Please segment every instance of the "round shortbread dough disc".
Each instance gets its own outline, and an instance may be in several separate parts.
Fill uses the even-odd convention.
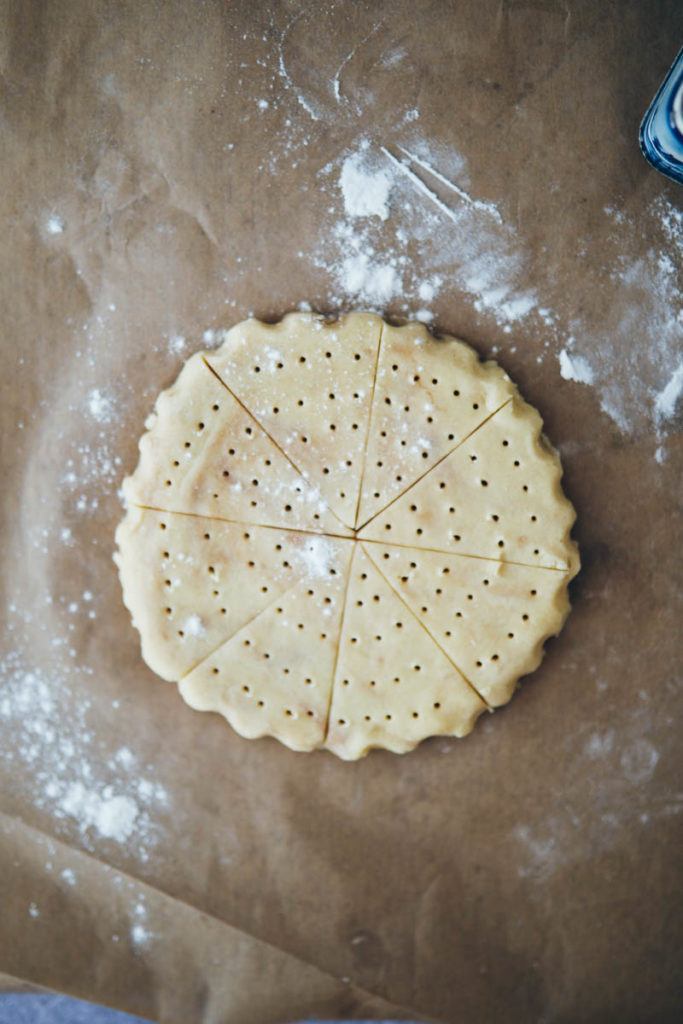
[[[273,736],[296,751],[325,748],[350,761],[375,746],[405,753],[428,736],[469,734],[480,714],[508,702],[520,677],[539,666],[546,638],[559,632],[570,609],[566,587],[579,568],[578,550],[570,537],[575,512],[561,490],[561,462],[542,432],[542,421],[497,363],[482,363],[469,345],[449,337],[437,340],[419,323],[395,328],[371,313],[353,313],[337,321],[295,312],[273,326],[252,319],[225,331],[220,349],[191,356],[173,386],[160,395],[140,443],[140,463],[123,485],[128,510],[116,534],[118,564],[125,603],[140,634],[143,658],[160,677],[177,682],[184,700],[195,709],[220,712],[243,737]]]

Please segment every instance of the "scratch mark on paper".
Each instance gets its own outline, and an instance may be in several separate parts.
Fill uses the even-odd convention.
[[[348,99],[341,92],[340,77],[347,66],[355,56],[359,50],[365,45],[385,22],[381,21],[376,24],[373,27],[358,44],[351,49],[342,61],[334,75],[332,81],[333,94],[337,103],[341,104],[342,101],[348,104]],[[361,114],[361,109],[356,105],[357,114]]]
[[[277,49],[278,53],[278,67],[279,73],[284,81],[287,88],[292,89],[298,102],[309,115],[312,119],[316,121],[320,120],[320,115],[314,110],[301,91],[294,83],[288,70],[284,57],[284,47],[288,36],[295,25],[315,4],[309,4],[300,11],[292,18],[286,24],[280,36]]]
[[[489,215],[498,223],[502,225],[503,221],[500,213],[495,204],[475,199],[467,192],[445,176],[432,165],[415,154],[407,150],[399,144],[397,148],[412,162],[416,164],[446,187],[452,191],[462,200],[476,209]]]
[[[634,785],[639,785],[648,781],[652,775],[660,759],[660,753],[651,742],[641,737],[635,740],[633,744],[624,751],[619,762],[627,780]]]
[[[385,155],[397,168],[401,173],[405,175],[414,187],[428,198],[436,205],[445,216],[456,224],[459,224],[459,218],[456,212],[444,203],[408,165],[399,159],[389,150],[383,146],[380,148]]]

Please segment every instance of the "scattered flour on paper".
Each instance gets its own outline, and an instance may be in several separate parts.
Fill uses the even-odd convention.
[[[129,875],[121,873],[103,861],[99,861],[96,868],[100,884],[104,882],[111,894],[115,896],[115,911],[123,930],[128,931],[131,945],[135,948],[149,944],[161,930],[155,926],[155,920],[159,896],[158,892],[152,891]],[[46,834],[34,832],[29,839],[34,856],[43,855],[42,865],[48,882],[63,890],[77,888],[80,880],[80,858],[84,856],[69,846],[63,846]],[[18,819],[11,819],[2,827],[3,834],[10,836],[24,826]],[[29,917],[38,919],[43,911],[39,903],[33,900],[28,903],[27,912]],[[94,865],[91,860],[84,865],[85,873],[92,884]],[[118,943],[123,937],[117,932],[110,936],[111,941]],[[63,867],[66,857],[72,866]],[[27,837],[21,836],[25,843]]]
[[[180,355],[185,352],[187,345],[185,337],[178,334],[172,334],[168,340],[168,351],[173,355]]]
[[[653,429],[659,444],[655,458],[660,463],[667,457],[662,445],[683,391],[683,306],[678,278],[683,260],[683,215],[666,199],[658,199],[644,212],[644,222],[665,241],[631,264],[624,258],[643,226],[615,207],[606,207],[602,232],[610,242],[605,254],[606,320],[604,334],[598,338],[589,320],[576,313],[575,297],[557,292],[541,295],[549,286],[528,287],[530,254],[514,228],[506,222],[495,202],[478,196],[469,182],[467,162],[462,155],[419,138],[417,126],[405,129],[411,141],[389,147],[372,143],[364,136],[319,172],[322,189],[337,197],[335,221],[311,259],[328,274],[333,286],[333,302],[342,309],[354,302],[383,313],[390,304],[402,314],[430,323],[434,318],[430,306],[446,287],[460,289],[483,318],[491,320],[504,334],[540,324],[546,335],[543,354],[555,350],[563,379],[595,388],[600,407],[625,433]],[[643,337],[642,347],[633,349],[638,335]]]
[[[168,804],[168,794],[160,783],[148,777],[149,769],[143,770],[134,752],[123,746],[109,760],[104,756],[95,729],[89,724],[93,716],[90,698],[83,696],[83,673],[58,663],[53,672],[28,667],[15,650],[0,663],[0,725],[6,733],[0,756],[9,772],[13,766],[29,769],[31,792],[25,794],[37,808],[50,812],[57,821],[75,824],[86,849],[93,849],[99,839],[107,839],[121,844],[134,841],[141,860],[145,861],[160,838],[160,828],[155,822],[157,811]]]
[[[17,778],[17,794],[54,818],[57,829],[72,835],[75,828],[85,849],[93,850],[103,841],[133,845],[140,859],[146,861],[163,834],[157,818],[170,799],[166,791],[128,746],[122,745],[109,757],[103,749],[97,726],[99,711],[90,698],[92,670],[83,659],[83,646],[76,640],[84,623],[98,617],[97,593],[87,587],[74,594],[68,577],[61,577],[44,596],[44,607],[22,607],[10,602],[5,624],[13,646],[0,663],[0,760],[7,772]],[[79,549],[79,524],[97,513],[104,498],[115,494],[122,472],[122,459],[116,452],[115,432],[122,414],[119,400],[110,385],[89,386],[84,382],[80,401],[55,409],[55,419],[62,466],[56,502],[45,502],[45,512],[26,527],[26,538],[39,554],[51,559],[57,549]],[[21,628],[32,624],[46,634],[48,652],[36,663]]]
[[[344,309],[355,303],[383,313],[391,305],[392,311],[430,323],[435,319],[431,307],[445,288],[458,290],[483,318],[505,334],[540,325],[547,337],[537,361],[555,353],[563,379],[594,388],[599,406],[624,433],[654,431],[657,463],[666,461],[666,435],[677,412],[683,332],[680,273],[683,257],[683,213],[664,197],[654,201],[634,218],[616,205],[604,207],[604,220],[591,239],[604,249],[604,329],[598,334],[597,319],[577,311],[576,294],[567,294],[551,279],[539,280],[533,288],[528,286],[532,252],[516,228],[505,217],[495,198],[482,195],[470,181],[467,160],[455,150],[423,136],[418,108],[398,113],[385,141],[361,132],[343,152],[318,172],[320,188],[334,199],[329,209],[335,219],[314,251],[298,253],[328,273],[332,304]],[[356,50],[351,50],[330,76],[334,107],[311,79],[304,93],[288,72],[287,55],[292,36],[308,25],[310,13],[306,7],[287,22],[277,45],[278,76],[313,121],[332,116],[347,116],[354,106],[344,94],[342,78],[352,66]],[[631,264],[623,254],[642,247],[633,243],[648,235],[665,239]],[[309,141],[290,121],[287,154]],[[577,249],[577,269],[586,250]]]
[[[147,928],[140,923],[135,923],[131,929],[131,939],[134,945],[139,946],[148,942],[151,936],[151,934]]]
[[[584,357],[577,355],[572,355],[565,347],[559,352],[560,372],[562,377],[566,380],[590,385],[594,383],[595,374],[588,362]]]
[[[88,391],[82,407],[68,406],[68,412],[74,416],[79,415],[93,421],[99,429],[93,430],[89,429],[74,431],[70,434],[60,431],[57,436],[62,445],[60,455],[64,468],[60,481],[64,489],[71,493],[75,512],[81,514],[94,512],[99,506],[99,495],[101,491],[108,491],[120,481],[122,470],[122,457],[114,451],[109,432],[116,422],[118,409],[116,399],[110,390],[96,386]],[[73,543],[73,533],[71,527],[63,527],[62,542],[69,544]]]
[[[46,222],[45,229],[49,235],[59,235],[63,233],[65,225],[62,219],[57,214],[51,214]]]
[[[556,813],[542,820],[519,823],[512,828],[511,838],[520,852],[516,858],[518,876],[543,887],[557,871],[573,861],[584,858],[586,849],[605,850],[619,844],[624,829],[648,825],[652,819],[680,814],[683,809],[681,794],[672,794],[672,801],[654,806],[648,786],[654,775],[661,758],[659,749],[647,734],[650,729],[661,729],[661,719],[654,710],[650,712],[647,704],[621,720],[619,730],[609,729],[604,732],[591,732],[587,739],[579,733],[567,738],[564,759],[568,776],[582,778],[587,758],[596,764],[600,779],[599,792],[593,792],[589,800],[568,798]],[[669,724],[675,730],[676,722],[672,715]]]
[[[672,419],[676,412],[677,406],[683,394],[683,361],[676,369],[667,383],[655,396],[654,409],[656,419],[658,423]]]
[[[205,346],[209,348],[213,348],[218,346],[223,342],[226,331],[218,330],[212,328],[208,328],[202,332],[202,341]]]
[[[113,419],[115,408],[112,397],[99,388],[93,388],[89,393],[87,399],[87,408],[91,416],[99,423],[108,423]]]
[[[80,493],[76,500],[76,511],[81,512],[92,511],[98,507],[99,501],[97,496],[87,492],[92,490],[94,485],[107,488],[118,482],[122,471],[122,460],[120,455],[113,453],[107,439],[102,437],[95,443],[78,441],[71,448],[71,452],[64,460],[64,472],[60,482],[70,490]]]
[[[385,221],[389,215],[389,199],[393,184],[393,176],[387,168],[366,162],[364,149],[347,156],[343,162],[340,177],[340,186],[343,197],[344,206],[347,216],[354,218],[375,216]]]
[[[651,742],[644,738],[640,738],[622,753],[620,760],[621,767],[627,780],[635,785],[640,785],[645,783],[651,778],[660,759],[660,753]]]
[[[615,731],[611,729],[603,734],[597,733],[592,734],[586,744],[585,749],[585,755],[593,760],[602,758],[612,753],[615,743]]]
[[[579,319],[571,322],[571,343],[559,355],[561,374],[572,373],[571,379],[594,385],[598,393],[601,407],[626,434],[649,425],[660,443],[655,452],[655,461],[665,462],[666,454],[661,444],[665,439],[683,388],[683,304],[680,287],[680,268],[683,264],[683,214],[667,200],[660,197],[644,209],[638,222],[613,207],[605,207],[608,228],[605,269],[609,279],[606,307],[619,311],[618,316],[608,321],[604,333],[598,338]],[[629,260],[622,255],[633,247],[633,240],[646,231],[658,235],[663,241],[635,260]],[[614,374],[616,364],[622,372]]]
[[[380,259],[370,245],[364,245],[356,233],[352,233],[343,225],[338,225],[335,234],[343,254],[338,263],[338,282],[345,293],[376,309],[388,304],[401,290],[402,284],[400,261]]]
[[[428,324],[432,322],[435,318],[434,313],[427,309],[418,309],[414,314],[415,319],[423,323]]]
[[[101,837],[113,839],[120,843],[125,842],[133,833],[139,810],[136,800],[126,795],[116,795],[113,786],[105,786],[100,792],[88,788],[81,782],[74,782],[69,784],[57,804],[58,810],[80,822],[82,828],[93,828]]]
[[[429,302],[433,301],[438,289],[444,281],[437,275],[432,281],[422,281],[418,287],[418,295],[420,299],[425,302]]]
[[[130,929],[131,940],[134,946],[141,946],[147,944],[154,935],[147,922],[147,908],[143,899],[138,899],[135,903],[132,909],[133,922]]]
[[[434,318],[427,304],[435,301],[446,281],[469,293],[475,309],[492,318],[507,331],[537,310],[537,295],[521,287],[524,265],[513,229],[505,224],[495,204],[473,197],[460,182],[467,184],[467,163],[461,155],[438,148],[433,154],[428,144],[418,139],[409,149],[398,146],[397,153],[361,138],[359,145],[320,171],[322,180],[337,176],[328,187],[343,199],[343,212],[333,224],[324,246],[314,255],[314,262],[328,272],[336,288],[335,300],[341,307],[352,300],[379,311],[396,301],[401,311],[427,322]],[[418,247],[419,261],[408,255],[408,247]]]

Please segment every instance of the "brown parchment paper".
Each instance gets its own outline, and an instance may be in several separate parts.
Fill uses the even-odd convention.
[[[681,1003],[680,743],[680,404],[676,404],[681,348],[681,190],[650,169],[637,151],[637,124],[676,52],[683,18],[678,3],[556,2],[186,3],[8,0],[0,6],[2,97],[2,580],[4,602],[0,706],[0,972],[166,1021],[285,1021],[308,1015],[479,1022],[675,1020]],[[272,741],[245,742],[215,717],[194,713],[142,664],[111,560],[120,478],[135,465],[137,440],[157,392],[171,383],[187,355],[248,313],[275,319],[304,301],[325,314],[370,306],[398,319],[431,311],[433,327],[464,337],[504,366],[544,416],[547,432],[562,454],[583,562],[567,627],[508,708],[484,720],[465,741],[432,740],[404,759],[380,751],[347,765],[327,754],[295,755]],[[386,216],[358,213],[341,185],[345,165],[389,176]]]

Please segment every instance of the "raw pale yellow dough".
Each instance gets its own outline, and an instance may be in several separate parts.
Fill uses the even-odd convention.
[[[546,638],[560,631],[569,610],[566,586],[579,569],[578,550],[569,535],[575,512],[561,491],[561,462],[541,432],[542,420],[496,363],[481,363],[472,348],[452,338],[435,340],[420,323],[394,328],[373,314],[355,313],[335,322],[297,312],[273,326],[250,320],[226,332],[220,349],[191,357],[173,387],[161,394],[140,445],[140,464],[123,485],[128,511],[117,531],[117,555],[124,599],[141,637],[143,659],[163,678],[178,682],[183,699],[195,709],[220,712],[244,737],[274,736],[296,751],[326,748],[351,761],[376,746],[406,752],[429,735],[467,735],[482,712],[508,702],[520,677],[539,666]]]

